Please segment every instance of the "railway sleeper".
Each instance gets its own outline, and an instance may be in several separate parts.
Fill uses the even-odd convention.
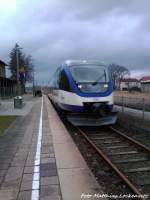
[[[145,172],[149,171],[150,173],[150,167],[141,167],[137,168],[129,169],[124,169],[124,172],[130,173],[135,172]],[[148,175],[150,176],[150,174]],[[149,177],[149,178],[150,178],[150,177]]]
[[[113,145],[109,146],[105,145],[104,147],[108,149],[114,149],[127,148],[130,146],[128,145],[119,145],[111,146]]]
[[[122,155],[135,154],[138,152],[136,151],[126,151],[124,152],[112,152],[114,153],[108,152],[107,154],[111,156],[116,155]]]
[[[132,162],[120,164],[118,165],[119,167],[124,169],[126,171],[127,170],[131,170],[132,173],[132,170],[140,168],[139,169],[141,168],[141,170],[144,169],[148,169],[146,170],[150,171],[150,161],[149,160],[147,161],[142,162],[144,161],[135,162],[131,163]]]
[[[135,147],[134,149],[130,147],[125,147],[120,149],[116,148],[118,149],[108,149],[107,147],[105,148],[106,147],[103,148],[104,150],[107,154],[114,153],[119,153],[130,152],[128,151],[132,152],[130,151],[136,151]]]
[[[112,145],[116,143],[120,143],[124,141],[122,141],[117,139],[118,140],[115,139],[114,141],[110,140],[98,141],[100,140],[96,141],[92,140],[97,144],[112,144]]]
[[[149,161],[149,156],[148,158],[147,154],[143,153],[139,153],[137,152],[136,154],[132,154],[126,155],[128,154],[122,155],[114,155],[110,156],[112,155],[109,156],[111,160],[115,160],[115,161],[123,159],[127,160],[128,159],[132,159],[147,158]]]
[[[134,158],[130,159],[122,159],[114,161],[114,163],[118,164],[121,163],[130,163],[131,161],[131,163],[135,162],[144,161],[148,161],[148,159],[146,158]]]
[[[116,139],[116,137],[112,136],[107,136],[109,137],[105,136],[101,137],[102,136],[95,136],[97,137],[93,136],[91,136],[89,137],[93,140],[103,140],[112,139]]]
[[[136,182],[136,184],[140,186],[144,186],[149,185],[150,186],[150,173],[146,171],[147,172],[143,171],[145,172],[137,172],[127,173],[127,177],[131,177],[130,178],[132,182]],[[150,191],[150,187],[149,188]]]

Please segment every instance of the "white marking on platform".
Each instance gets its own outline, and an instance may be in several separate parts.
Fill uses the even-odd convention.
[[[42,96],[41,110],[40,117],[39,128],[38,137],[37,146],[35,158],[34,167],[34,171],[32,185],[32,189],[31,200],[39,200],[39,189],[40,189],[39,187],[40,183],[39,185],[40,179],[40,163],[41,153],[41,149],[42,133],[42,125],[43,109],[43,98]]]

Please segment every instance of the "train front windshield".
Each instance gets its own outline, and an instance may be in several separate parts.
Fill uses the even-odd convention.
[[[78,87],[82,92],[91,93],[96,93],[105,92],[108,88],[108,84],[109,80],[107,68],[105,66],[93,65],[80,65],[78,66],[72,66],[70,67],[70,71],[74,80],[78,86]]]

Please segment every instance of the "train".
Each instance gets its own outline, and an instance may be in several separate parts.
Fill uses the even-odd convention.
[[[67,117],[67,118],[72,124],[80,126],[97,126],[115,124],[117,119],[117,113],[113,111],[113,103],[114,105],[113,96],[113,88],[111,74],[108,66],[102,62],[98,61],[82,60],[67,60],[57,68],[50,82],[50,92],[49,97],[57,109]]]

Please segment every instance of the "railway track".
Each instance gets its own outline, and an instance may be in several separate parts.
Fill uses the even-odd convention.
[[[140,198],[137,199],[144,199],[142,195],[146,194],[150,194],[150,149],[145,146],[132,138],[127,136],[123,133],[117,130],[112,127],[109,127],[101,128],[101,130],[96,130],[82,129],[75,127],[78,131],[96,151],[99,156],[103,159],[122,180],[131,190],[135,194],[141,196]]]
[[[108,127],[99,128],[99,130],[83,128],[81,129],[72,125],[70,127],[70,123],[66,122],[66,121],[63,117],[62,120],[65,124],[70,129],[74,132],[76,129],[80,133],[97,153],[112,169],[122,180],[132,192],[136,195],[141,196],[136,199],[146,200],[142,196],[146,194],[146,195],[150,195],[150,148],[149,148],[132,138],[119,131],[112,127],[106,126]]]

